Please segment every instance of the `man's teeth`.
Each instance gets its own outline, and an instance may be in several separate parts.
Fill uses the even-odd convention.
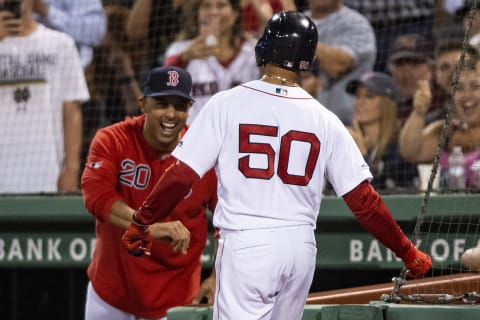
[[[170,129],[175,127],[175,124],[167,123],[162,123],[162,126],[166,128],[170,128]]]

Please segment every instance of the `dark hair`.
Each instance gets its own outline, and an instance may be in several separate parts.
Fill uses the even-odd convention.
[[[464,48],[463,42],[463,38],[441,38],[443,39],[439,39],[435,47],[435,57],[437,57],[442,54],[445,53],[452,51],[459,50],[463,50]],[[478,56],[479,52],[476,48],[468,44],[465,45],[466,54],[471,57],[474,56]]]

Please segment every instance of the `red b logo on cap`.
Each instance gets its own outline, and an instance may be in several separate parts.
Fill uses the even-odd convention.
[[[179,81],[179,74],[178,72],[174,70],[170,70],[169,72],[168,70],[169,78],[169,79],[167,83],[165,84],[168,86],[176,87],[178,85]]]

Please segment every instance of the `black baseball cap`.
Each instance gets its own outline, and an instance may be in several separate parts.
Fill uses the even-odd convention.
[[[379,95],[384,95],[388,97],[394,101],[398,101],[398,95],[393,79],[387,74],[380,72],[367,72],[359,79],[353,80],[348,83],[346,87],[346,91],[351,94],[355,94],[357,89],[360,84],[366,87],[371,91]]]
[[[179,96],[193,101],[194,99],[190,95],[192,87],[192,80],[190,74],[184,69],[174,66],[163,66],[152,69],[148,75],[144,89],[144,96],[154,98],[164,96]]]
[[[423,36],[419,34],[404,34],[397,37],[394,42],[392,47],[388,59],[388,63],[395,63],[401,60],[407,59],[412,61],[416,61],[424,63],[428,63],[431,59],[431,46]]]

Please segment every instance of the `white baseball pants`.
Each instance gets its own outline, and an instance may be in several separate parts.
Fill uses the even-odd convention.
[[[240,231],[220,230],[220,236],[216,262],[216,289],[213,320],[294,320],[302,318],[304,307],[314,274],[317,251],[313,227],[309,225],[276,228],[246,230]]]

